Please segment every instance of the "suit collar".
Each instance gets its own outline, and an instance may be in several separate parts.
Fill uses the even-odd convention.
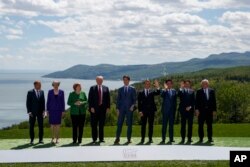
[[[130,85],[126,86],[124,84],[123,89],[127,88],[129,90],[131,88]]]
[[[38,101],[40,99],[43,94],[43,92],[44,91],[40,90],[33,89],[33,95]],[[37,95],[37,92],[35,91],[39,91],[40,95],[38,99]]]

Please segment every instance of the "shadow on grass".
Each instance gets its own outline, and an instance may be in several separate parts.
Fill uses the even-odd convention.
[[[188,145],[192,145],[192,142],[188,142],[182,143],[184,142],[180,142],[176,145],[184,145],[182,146]],[[196,144],[196,143],[195,142],[195,144]]]
[[[91,142],[83,145],[81,146],[100,146],[100,143],[98,142],[95,143]]]
[[[192,145],[194,146],[214,146],[214,144],[208,141],[207,142],[201,143],[202,142],[197,142]]]
[[[32,144],[29,143],[21,145],[11,148],[11,150],[18,150],[30,148],[35,146],[39,144],[38,143],[36,144]]]
[[[125,143],[121,145],[126,146],[127,146],[131,144],[133,142],[125,142]]]
[[[158,144],[156,145],[173,145],[173,143],[171,142],[167,142],[165,143],[161,142]]]
[[[140,142],[135,145],[141,146],[145,144],[141,142]]]
[[[75,147],[80,145],[77,143],[71,143],[67,144],[61,145],[61,147]]]
[[[46,144],[40,144],[33,147],[35,149],[44,148],[48,148],[53,147],[56,145],[52,143],[48,143]]]
[[[109,146],[127,146],[131,144],[131,143],[126,142],[126,143],[123,144],[119,143],[115,143]]]
[[[152,144],[151,142],[147,142],[145,143],[140,142],[137,144],[136,145],[140,146],[147,145],[148,146]]]

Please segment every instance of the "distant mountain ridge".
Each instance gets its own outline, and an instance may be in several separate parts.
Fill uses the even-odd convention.
[[[112,80],[117,80],[121,79],[122,75],[126,74],[130,75],[132,79],[137,81],[142,80],[148,78],[150,79],[166,75],[187,72],[192,72],[208,68],[220,68],[242,66],[246,66],[250,65],[250,51],[242,53],[233,52],[217,54],[213,54],[207,57],[202,59],[198,58],[194,58],[187,61],[181,62],[167,62],[158,64],[146,65],[122,65],[100,64],[95,66],[83,65],[76,65],[63,71],[59,71],[48,74],[43,76],[49,78],[65,78],[86,79],[95,79],[95,76],[100,75],[104,75],[105,79]]]

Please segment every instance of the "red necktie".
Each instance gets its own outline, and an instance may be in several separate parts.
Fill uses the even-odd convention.
[[[98,97],[99,95],[98,104],[101,105],[102,103],[102,95],[101,88],[102,87],[98,86]]]

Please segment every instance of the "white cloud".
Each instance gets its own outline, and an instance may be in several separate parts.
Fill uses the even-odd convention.
[[[14,40],[21,39],[21,36],[15,35],[6,35],[5,37],[9,40]]]
[[[0,52],[5,52],[9,51],[9,48],[5,47],[0,47]]]
[[[247,0],[180,0],[179,3],[184,3],[186,7],[194,8],[202,10],[203,9],[235,9],[244,7],[250,7],[249,1]]]
[[[233,12],[227,11],[229,12],[225,12],[220,19],[221,22],[229,25],[230,27],[231,32],[238,41],[242,41],[242,43],[248,43],[249,45],[250,33],[250,12],[243,12],[239,11]]]
[[[239,11],[233,12],[228,11],[224,13],[220,19],[223,22],[227,23],[231,25],[236,25],[234,24],[239,25],[237,24],[245,25],[249,25],[250,23],[250,12],[243,12]]]
[[[57,2],[50,0],[44,0],[40,1],[34,0],[3,0],[2,5],[2,13],[10,14],[11,15],[20,14],[28,17],[32,17],[40,15],[46,15],[63,14],[64,12],[62,9],[67,5],[67,1],[61,1]]]
[[[7,55],[0,55],[1,62],[2,61],[3,61],[7,62],[16,60],[19,61],[17,60],[22,60],[23,58],[23,56],[19,56]]]
[[[11,28],[4,27],[0,28],[0,34],[2,29],[2,34],[5,34],[6,39],[11,40],[22,39],[23,31],[22,29],[12,28]]]
[[[241,1],[231,0],[224,1],[220,0],[178,0],[174,1],[156,0],[135,0],[131,1],[123,0],[60,0],[56,1],[46,0],[42,1],[30,0],[4,0],[0,2],[0,40],[12,40],[13,44],[9,51],[9,55],[22,56],[22,62],[28,61],[26,67],[39,68],[43,67],[61,69],[76,64],[93,64],[106,63],[121,64],[158,63],[168,61],[181,61],[196,57],[204,57],[212,53],[249,50],[250,42],[249,12],[241,11],[242,6],[246,11],[246,7],[250,7],[246,0]],[[220,9],[227,10],[221,16],[217,15],[218,20],[216,20],[212,23],[199,15],[199,12],[205,9],[210,9],[212,13],[214,9]],[[25,43],[13,53],[12,48],[18,47],[13,43],[17,40]],[[0,47],[0,54],[4,52]],[[13,18],[18,15],[18,19]]]
[[[20,29],[9,29],[6,31],[10,34],[17,35],[22,35],[23,33],[24,32]]]

